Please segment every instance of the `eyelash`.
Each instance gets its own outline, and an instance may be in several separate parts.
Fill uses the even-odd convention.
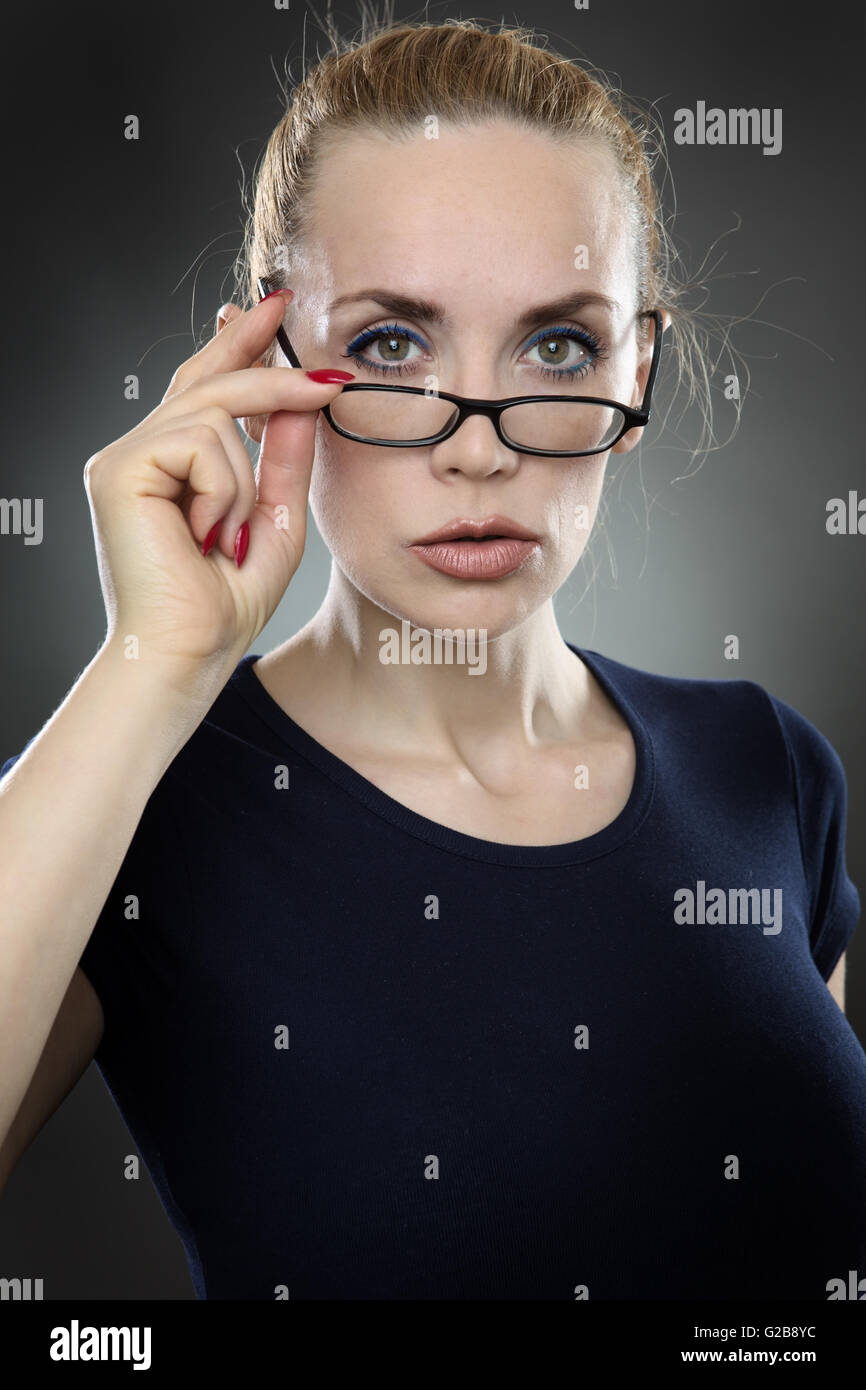
[[[594,354],[590,360],[571,368],[560,368],[535,365],[535,370],[544,377],[557,380],[567,377],[576,378],[596,369],[599,363],[607,357],[607,353],[600,339],[590,331],[567,326],[541,330],[527,345],[526,351],[549,338],[565,337],[579,342]],[[347,346],[347,351],[341,355],[352,360],[363,367],[386,376],[399,375],[414,371],[414,363],[376,363],[361,354],[361,350],[372,342],[389,337],[405,338],[421,347],[425,346],[422,340],[410,330],[397,324],[387,324],[374,328],[367,329]]]

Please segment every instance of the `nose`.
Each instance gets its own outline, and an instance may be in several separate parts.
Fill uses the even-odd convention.
[[[516,472],[520,461],[518,453],[510,449],[499,439],[492,420],[482,415],[468,415],[449,438],[431,447],[431,466],[437,476],[444,477],[450,474],[460,474],[475,479],[498,473],[509,476]]]

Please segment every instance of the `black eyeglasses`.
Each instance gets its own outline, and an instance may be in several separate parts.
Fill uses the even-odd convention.
[[[333,431],[356,442],[387,447],[422,447],[437,444],[452,436],[469,415],[480,414],[490,419],[502,444],[521,453],[550,457],[579,457],[607,451],[630,429],[648,424],[652,392],[659,365],[664,324],[660,310],[641,311],[639,318],[652,317],[655,323],[652,361],[641,407],[637,408],[593,396],[559,395],[516,396],[496,401],[468,398],[442,391],[399,385],[348,383],[333,402],[321,410]],[[292,367],[302,367],[282,325],[275,336]],[[271,292],[267,278],[256,279],[261,299]]]

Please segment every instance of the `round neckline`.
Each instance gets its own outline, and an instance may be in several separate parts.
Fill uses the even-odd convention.
[[[414,837],[449,852],[466,858],[515,867],[544,867],[584,862],[605,855],[621,846],[636,832],[648,813],[653,798],[655,782],[655,759],[651,736],[638,710],[612,679],[604,655],[566,642],[569,649],[585,663],[628,723],[635,745],[636,765],[632,788],[627,802],[615,819],[595,833],[576,841],[542,845],[507,844],[472,836],[426,817],[397,801],[312,737],[282,708],[267,690],[252,667],[265,653],[249,653],[242,658],[229,681],[229,686],[246,701],[273,731],[332,781],[378,816]]]

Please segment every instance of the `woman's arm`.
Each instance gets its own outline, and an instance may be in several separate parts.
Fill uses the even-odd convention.
[[[271,616],[302,558],[318,409],[335,398],[344,380],[320,382],[300,369],[259,366],[285,313],[286,296],[282,291],[228,320],[210,342],[177,369],[161,404],[138,425],[89,459],[83,473],[93,520],[108,625],[106,641],[64,701],[0,783],[0,1144],[8,1155],[18,1141],[10,1132],[20,1111],[23,1125],[31,1103],[21,1109],[80,959],[154,788],[226,684],[238,661]],[[31,1099],[39,1115],[62,1097],[69,1076],[57,1071],[52,1047]],[[102,1022],[91,1011],[81,1024],[74,997],[67,1015],[79,1066]],[[266,416],[256,478],[234,421]]]
[[[165,771],[204,716],[210,702],[200,689],[196,697],[183,694],[182,683],[153,660],[129,660],[109,641],[105,643],[41,732],[0,783],[0,1147],[5,1143],[34,1074],[80,958],[124,858],[147,801]],[[46,1093],[58,1091],[56,1079],[45,1079]],[[92,1011],[85,1028],[89,1038],[94,1034]]]
[[[43,1126],[59,1107],[85,1071],[98,1047],[103,1033],[104,1019],[99,998],[82,970],[77,967],[66,992],[33,1076],[12,1124],[0,1147],[0,1193],[4,1189],[18,1161]]]
[[[845,1013],[845,983],[846,957],[843,953],[827,982],[827,986],[842,1012]]]

